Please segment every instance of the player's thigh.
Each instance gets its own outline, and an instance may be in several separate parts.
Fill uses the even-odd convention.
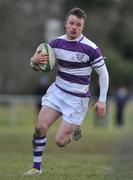
[[[39,113],[38,117],[37,126],[44,126],[48,128],[61,116],[61,113],[47,106],[42,106],[42,107]]]
[[[67,137],[71,137],[73,134],[75,130],[75,129],[77,126],[73,124],[71,124],[63,120],[62,120],[60,124],[59,128],[56,134],[56,139],[63,139]]]

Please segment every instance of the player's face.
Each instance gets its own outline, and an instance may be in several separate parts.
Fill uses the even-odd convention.
[[[79,18],[73,15],[70,15],[66,21],[65,24],[66,31],[67,37],[68,39],[73,40],[77,38],[81,35],[85,25],[85,20],[83,18],[79,19]]]

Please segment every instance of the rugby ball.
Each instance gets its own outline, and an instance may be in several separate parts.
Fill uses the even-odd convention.
[[[34,64],[31,60],[30,63],[31,67],[36,71],[50,72],[54,67],[56,58],[55,59],[55,55],[54,52],[50,45],[46,43],[41,43],[43,44],[40,44],[37,50],[38,51],[43,51],[41,52],[45,53],[49,55],[49,58],[47,64]]]

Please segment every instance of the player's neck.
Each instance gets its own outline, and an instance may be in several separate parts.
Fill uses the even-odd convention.
[[[68,36],[67,35],[66,33],[66,40],[68,41],[72,41],[76,42],[74,41],[78,42],[82,40],[80,39],[83,39],[83,34],[82,34],[78,37],[74,39],[73,39]]]

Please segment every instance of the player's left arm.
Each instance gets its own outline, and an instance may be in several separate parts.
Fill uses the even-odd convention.
[[[106,102],[108,89],[109,83],[109,77],[107,69],[105,64],[100,67],[98,68],[95,68],[95,70],[99,76],[99,81],[100,91],[99,100],[94,104],[93,109],[94,111],[95,109],[96,114],[99,118],[103,118],[105,116],[106,112]]]

